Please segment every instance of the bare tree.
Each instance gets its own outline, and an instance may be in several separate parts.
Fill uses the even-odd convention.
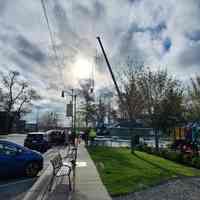
[[[130,67],[126,70],[128,71],[124,71],[123,88],[123,95],[124,101],[126,108],[127,112],[126,114],[128,119],[130,120],[134,120],[138,118],[142,114],[144,110],[144,106],[145,100],[140,87],[139,86],[139,82],[142,68],[138,68]],[[123,113],[124,111],[124,105],[123,107],[120,103],[120,111],[121,109]]]
[[[200,117],[200,77],[198,74],[195,78],[191,78],[191,85],[188,89],[187,107],[187,116],[189,120],[198,120]]]
[[[124,108],[126,105],[127,114],[127,119],[134,120],[146,115],[145,122],[154,129],[155,135],[155,141],[157,150],[159,146],[158,133],[160,129],[164,130],[166,127],[174,125],[173,123],[182,118],[183,108],[182,110],[183,94],[183,90],[181,82],[169,75],[166,70],[161,70],[153,71],[148,68],[141,66],[132,66],[128,65],[125,69],[123,73],[121,73],[121,82],[123,94],[124,102],[123,106],[119,104],[119,108],[124,112]]]
[[[7,127],[8,131],[10,131],[12,127],[12,125],[16,118],[20,118],[22,114],[24,114],[28,112],[30,108],[31,104],[33,100],[38,100],[41,98],[40,97],[34,89],[30,88],[28,83],[24,81],[20,78],[20,73],[16,71],[11,71],[7,74],[1,73],[2,78],[2,82],[3,86],[2,91],[2,108],[7,114]]]
[[[173,116],[174,117],[173,113],[182,112],[180,108],[182,103],[182,93],[183,93],[180,81],[179,81],[168,74],[166,70],[162,70],[152,71],[149,69],[147,69],[142,71],[140,78],[138,83],[143,96],[143,98],[145,101],[145,112],[148,113],[150,121],[151,126],[155,129],[155,139],[156,149],[158,150],[159,147],[158,132],[159,129],[162,128],[163,123],[166,123],[169,117]],[[166,112],[166,108],[173,108],[170,112]],[[160,119],[163,119],[162,124],[160,120]],[[167,103],[166,105],[163,103]],[[171,100],[173,99],[174,101]]]
[[[52,112],[48,111],[46,112],[40,117],[39,122],[39,129],[45,130],[54,129],[58,127],[58,116],[56,112]]]

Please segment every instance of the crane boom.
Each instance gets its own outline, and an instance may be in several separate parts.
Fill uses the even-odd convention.
[[[110,73],[116,89],[118,96],[122,105],[124,105],[123,99],[121,93],[119,89],[119,87],[116,81],[114,74],[112,70],[112,68],[110,64],[105,51],[103,45],[99,36],[97,38],[98,41],[104,56],[106,62]]]

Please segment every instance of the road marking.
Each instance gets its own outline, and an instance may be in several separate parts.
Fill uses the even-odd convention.
[[[24,183],[38,179],[36,178],[31,178],[29,179],[21,180],[9,183],[3,184],[0,185],[0,188],[7,187],[12,185],[21,184],[19,183]]]

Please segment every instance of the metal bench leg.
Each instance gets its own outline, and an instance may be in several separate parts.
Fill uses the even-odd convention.
[[[69,187],[70,192],[72,190],[71,181],[70,175],[68,175]]]
[[[51,191],[54,179],[54,177],[53,175],[50,181],[48,191],[50,192]]]

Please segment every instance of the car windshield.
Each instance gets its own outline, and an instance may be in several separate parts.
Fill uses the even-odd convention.
[[[28,139],[35,140],[42,140],[43,139],[43,135],[41,134],[29,134],[28,137]]]

